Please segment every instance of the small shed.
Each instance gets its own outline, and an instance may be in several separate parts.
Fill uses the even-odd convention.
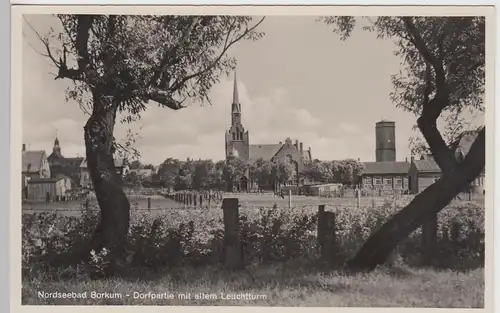
[[[333,197],[337,196],[341,193],[343,186],[342,184],[338,183],[329,183],[325,184],[317,184],[304,186],[304,194],[311,196],[328,197]]]
[[[59,176],[54,178],[33,178],[28,181],[28,200],[35,201],[60,201],[64,199],[67,195],[68,191],[71,190],[71,181],[68,177],[64,176]]]

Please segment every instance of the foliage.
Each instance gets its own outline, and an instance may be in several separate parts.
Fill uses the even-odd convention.
[[[439,117],[444,126],[441,131],[447,144],[450,145],[464,131],[471,127],[469,122],[462,113],[468,112],[473,116],[484,113],[485,59],[485,18],[481,16],[471,17],[390,17],[363,18],[361,22],[354,17],[340,16],[342,17],[324,17],[319,20],[333,26],[334,32],[340,35],[343,41],[351,35],[357,24],[361,24],[364,30],[376,33],[378,38],[392,40],[395,45],[394,54],[401,58],[401,70],[390,77],[395,90],[389,96],[396,106],[421,117],[426,110],[428,118],[433,119]],[[415,155],[427,153],[432,145],[424,132],[425,141],[412,137],[410,144]],[[430,108],[424,110],[425,105]]]
[[[349,185],[354,185],[358,183],[358,180],[362,173],[363,169],[362,163],[356,160],[352,159],[325,161],[315,159],[311,163],[306,165],[303,175],[306,179],[317,182],[326,183],[339,183]]]
[[[160,267],[180,264],[198,266],[222,262],[223,254],[223,234],[222,209],[176,209],[168,211],[161,215],[154,215],[137,211],[133,212],[127,247],[129,255],[130,267]],[[318,255],[316,248],[317,207],[310,206],[300,210],[262,208],[258,209],[241,208],[240,219],[240,229],[246,264],[252,264],[283,261],[299,258],[317,259]],[[74,260],[70,257],[74,252],[72,247],[85,246],[97,222],[96,212],[91,212],[80,217],[61,216],[49,213],[23,214],[22,251],[24,276],[43,269],[65,265]],[[481,266],[484,262],[484,208],[468,203],[446,207],[439,215],[438,247],[439,254],[435,265],[449,268]],[[337,224],[337,243],[339,250],[338,261],[343,261],[352,256],[363,242],[400,208],[400,204],[388,201],[383,206],[356,209],[348,208],[335,208]],[[404,263],[419,266],[419,256],[422,252],[421,239],[421,230],[419,229],[398,246],[397,252]],[[95,261],[92,266],[99,268],[99,252]],[[451,224],[456,235],[451,239]]]

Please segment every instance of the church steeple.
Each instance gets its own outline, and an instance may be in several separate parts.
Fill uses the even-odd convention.
[[[241,113],[241,105],[239,101],[238,87],[237,84],[237,75],[235,70],[234,75],[234,79],[233,94],[232,109],[232,113]]]
[[[234,74],[233,91],[233,97],[231,107],[231,125],[225,136],[226,146],[226,157],[238,157],[246,160],[249,156],[249,136],[248,131],[245,130],[242,124],[241,115],[241,106],[239,98],[238,87],[237,75],[235,70]]]
[[[53,154],[58,155],[56,156],[61,156],[61,150],[58,138],[56,136],[54,143],[53,150]]]

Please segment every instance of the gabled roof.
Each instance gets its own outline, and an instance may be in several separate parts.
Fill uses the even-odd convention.
[[[125,163],[123,158],[114,158],[114,161],[115,167],[124,167],[124,163]],[[87,168],[87,163],[86,158],[84,158],[81,163],[80,166],[80,168]]]
[[[249,145],[249,159],[254,160],[262,159],[265,160],[271,160],[278,152],[283,146],[283,144],[264,144],[260,145]]]
[[[442,171],[441,170],[437,164],[432,158],[427,158],[429,159],[421,160],[414,160],[413,163],[414,163],[416,168],[419,172],[435,173],[439,173]]]
[[[364,169],[363,174],[373,175],[376,174],[408,174],[410,166],[410,163],[406,162],[363,162]]]
[[[47,157],[45,151],[23,151],[22,154],[22,172],[39,172],[41,169],[43,158]]]

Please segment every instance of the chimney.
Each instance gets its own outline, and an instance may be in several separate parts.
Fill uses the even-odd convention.
[[[279,144],[282,145],[282,141],[279,141]]]
[[[408,159],[409,158],[405,157],[405,162],[408,163]]]
[[[26,144],[22,144],[22,150],[23,152],[26,151]]]
[[[299,149],[299,142],[297,139],[295,142],[295,148],[298,149]]]
[[[360,162],[360,158],[357,158],[357,161]]]
[[[411,156],[411,163],[414,163],[415,159],[414,160],[414,156]]]
[[[300,152],[302,155],[303,151],[303,144],[304,143],[300,142]]]

